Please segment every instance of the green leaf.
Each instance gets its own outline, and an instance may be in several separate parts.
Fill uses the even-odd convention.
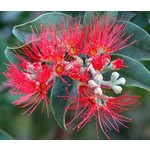
[[[85,13],[84,11],[56,11],[59,12],[75,17],[79,16],[83,16],[81,15]]]
[[[143,14],[137,14],[133,19],[132,17],[131,22],[139,26],[143,29],[147,31],[148,33],[150,30],[150,26],[147,16],[146,16]]]
[[[93,12],[95,17],[98,13],[100,16],[108,15],[110,18],[110,20],[113,20],[115,16],[116,18],[118,13],[117,11],[95,11]],[[84,24],[89,24],[91,19],[91,14],[92,12],[91,11],[87,11],[84,16],[83,23]]]
[[[122,50],[115,52],[118,54],[122,54],[133,58],[137,60],[150,60],[150,35],[144,30],[138,26],[130,22],[126,21],[121,21],[121,22],[126,24],[127,25],[126,30],[127,31],[126,36],[132,34],[133,34],[133,35],[129,41],[130,42],[136,40],[137,40],[137,42],[130,46]]]
[[[20,49],[21,49],[22,45],[21,47],[12,48],[8,47],[6,48],[5,53],[6,58],[10,61],[9,62],[16,64],[19,62],[19,61],[15,54],[13,53],[16,51]]]
[[[67,77],[64,77],[64,80],[68,82],[67,83],[71,85],[72,86],[67,86],[66,83],[63,82],[60,78],[56,77],[55,79],[55,83],[52,89],[51,94],[51,105],[52,111],[56,121],[57,121],[58,125],[62,128],[67,129],[65,125],[65,116],[66,112],[65,107],[67,106],[68,102],[67,100],[64,100],[64,96],[68,96],[68,95],[67,91],[68,90],[69,93],[71,93],[71,95],[75,95],[76,93],[76,82],[71,79]],[[65,89],[67,88],[67,90]]]
[[[115,59],[119,57],[120,58],[124,60],[125,67],[126,66],[128,66],[128,68],[124,68],[119,71],[117,72],[119,72],[121,76],[123,76],[126,80],[127,81],[126,86],[132,86],[139,87],[146,90],[150,91],[150,73],[141,63],[136,60],[126,56],[122,55],[114,55],[116,54],[112,55],[112,58]]]
[[[0,130],[0,140],[13,140],[15,139],[8,134],[2,130]]]
[[[14,27],[12,33],[13,31],[13,33],[20,41],[25,42],[23,41],[29,42],[30,40],[29,36],[33,35],[32,34],[32,29],[35,29],[35,27],[38,31],[39,33],[41,30],[41,26],[40,28],[41,23],[45,26],[46,26],[50,23],[51,25],[55,24],[56,25],[62,22],[62,19],[64,19],[64,21],[69,28],[69,19],[72,18],[72,17],[66,14],[59,12],[49,12],[51,13],[46,13],[41,15],[37,18],[29,22],[23,23],[25,24],[18,25]]]
[[[8,63],[8,62],[4,54],[4,50],[5,50],[7,44],[6,41],[0,38],[0,81],[5,81],[6,79],[2,73],[3,72],[7,71],[6,70],[6,66],[4,64]]]
[[[120,20],[130,21],[134,16],[135,18],[136,14],[135,12],[125,11],[118,11],[117,21],[118,20],[122,19]]]
[[[105,14],[103,15],[107,15],[110,16],[110,19],[113,20],[115,16],[116,18],[118,14],[118,11],[108,11],[103,13]]]

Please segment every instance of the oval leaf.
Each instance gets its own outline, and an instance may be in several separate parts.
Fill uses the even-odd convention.
[[[150,60],[150,35],[144,30],[138,26],[130,22],[126,21],[121,21],[121,22],[126,24],[127,25],[126,29],[127,33],[126,34],[127,36],[131,34],[134,34],[129,41],[130,42],[135,41],[133,40],[137,40],[137,42],[130,46],[120,51],[115,52],[118,54],[122,54],[133,58],[137,60]]]
[[[110,18],[110,20],[113,20],[115,16],[116,18],[118,13],[117,11],[105,11],[107,12],[103,11],[95,11],[93,12],[95,17],[98,13],[100,16],[108,15]],[[84,24],[89,24],[91,19],[91,14],[92,12],[91,11],[87,11],[84,16],[83,23]]]
[[[62,20],[63,18],[66,25],[67,26],[69,26],[69,19],[72,18],[72,17],[66,14],[58,12],[49,12],[51,13],[46,13],[41,15],[37,18],[29,22],[23,23],[25,24],[18,25],[14,27],[12,33],[13,31],[13,33],[19,40],[23,42],[26,41],[24,42],[29,42],[30,40],[29,35],[30,37],[32,33],[32,29],[36,29],[35,28],[40,32],[41,28],[40,26],[41,22],[44,26],[46,26],[50,23],[51,25],[55,24],[56,25],[62,22]]]
[[[58,125],[62,128],[67,129],[65,125],[65,116],[66,112],[65,107],[67,106],[68,102],[67,100],[64,100],[64,96],[68,96],[68,95],[67,91],[68,89],[68,92],[72,94],[75,90],[74,90],[76,86],[75,87],[76,83],[76,82],[71,79],[67,77],[64,77],[64,80],[68,82],[71,86],[67,86],[62,80],[57,77],[55,79],[55,83],[52,89],[51,94],[51,105],[52,111],[56,121],[57,121]],[[66,89],[67,87],[67,90]]]
[[[2,130],[0,130],[0,140],[13,140],[15,139],[8,134]]]
[[[6,67],[3,66],[5,65],[1,65],[5,63],[5,64],[8,63],[8,62],[4,54],[4,50],[5,50],[7,44],[6,41],[0,38],[0,49],[1,47],[0,54],[0,65],[1,63],[0,68],[0,72],[5,72],[6,71]],[[2,73],[0,73],[0,81],[2,81],[6,80],[6,79]]]
[[[112,58],[115,59],[119,57],[120,58],[124,60],[125,67],[126,66],[128,66],[128,68],[120,69],[122,70],[118,71],[122,77],[123,76],[126,80],[128,82],[124,85],[129,86],[134,86],[142,88],[146,90],[150,91],[150,72],[139,62],[138,61],[126,56],[122,55],[112,55]]]
[[[120,20],[130,21],[134,16],[135,18],[136,14],[135,12],[127,11],[118,11],[117,21],[118,20],[122,19]]]
[[[15,54],[13,53],[16,51],[17,51],[23,47],[24,46],[13,48],[7,47],[5,51],[5,55],[9,62],[16,64],[19,62],[19,61]]]

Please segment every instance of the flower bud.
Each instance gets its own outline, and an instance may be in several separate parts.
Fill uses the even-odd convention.
[[[94,76],[99,72],[94,69],[92,64],[91,63],[88,69],[88,71],[90,71],[92,75],[93,76]]]
[[[97,84],[100,84],[102,82],[103,78],[104,77],[100,74],[96,74],[96,77],[95,75],[94,79]]]
[[[116,94],[120,94],[122,91],[122,90],[121,86],[117,86],[115,84],[112,88],[113,90]]]
[[[122,59],[118,58],[116,60],[112,61],[110,65],[111,65],[112,69],[119,70],[122,68],[123,68],[124,64],[124,61]]]
[[[97,96],[103,95],[102,94],[102,89],[99,87],[95,89],[94,92]]]
[[[126,81],[125,78],[122,77],[116,81],[115,84],[116,85],[125,85]]]
[[[111,82],[115,82],[118,78],[119,77],[119,73],[117,72],[113,72],[111,76]]]
[[[96,81],[90,80],[88,82],[89,87],[97,87],[98,85],[94,82]]]

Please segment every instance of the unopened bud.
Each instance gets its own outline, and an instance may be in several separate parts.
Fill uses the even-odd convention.
[[[124,61],[122,59],[118,58],[116,60],[112,61],[110,65],[112,68],[112,69],[119,70],[122,68],[123,68],[124,64]]]
[[[100,84],[102,82],[103,78],[104,77],[100,74],[96,74],[96,77],[95,75],[94,79],[97,84]]]
[[[126,81],[125,78],[122,77],[116,81],[115,84],[116,85],[125,85]]]
[[[94,93],[98,96],[102,95],[102,89],[99,87],[95,89]]]
[[[96,81],[90,80],[88,82],[89,87],[97,87],[98,85],[94,82]]]
[[[115,84],[112,88],[113,90],[116,94],[120,94],[122,91],[122,90],[121,86],[117,86]]]
[[[111,82],[115,82],[118,78],[119,77],[119,73],[117,72],[113,72],[111,76]]]
[[[88,69],[88,71],[90,71],[92,75],[93,76],[94,76],[99,72],[94,69],[92,64],[91,63]]]

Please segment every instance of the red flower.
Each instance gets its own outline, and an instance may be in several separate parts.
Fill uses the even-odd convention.
[[[47,96],[47,93],[53,84],[52,74],[51,69],[50,67],[46,65],[42,65],[38,63],[34,63],[34,64],[29,63],[24,60],[24,61],[20,66],[13,64],[10,65],[7,73],[4,73],[8,80],[8,86],[13,87],[13,90],[11,90],[12,95],[13,94],[17,94],[21,95],[20,99],[19,99],[12,103],[15,105],[21,105],[20,108],[29,107],[24,113],[28,112],[29,110],[29,115],[36,109],[41,102],[43,102],[43,109],[45,103],[46,107],[48,115],[49,115],[48,105],[50,101]]]
[[[92,62],[91,62],[94,68],[95,69],[99,71],[103,70],[106,64],[108,64],[110,61],[110,55],[106,53],[103,55],[99,55],[93,56]]]
[[[68,76],[74,80],[79,80],[80,78],[80,74],[82,66],[80,63],[75,61],[75,62],[70,63],[68,66],[68,70],[66,74]]]
[[[71,79],[80,81],[82,83],[86,83],[90,78],[90,74],[87,70],[87,68],[83,67],[83,63],[82,59],[79,58],[75,60],[70,63],[69,62],[66,68],[66,73],[65,75],[70,77]]]
[[[72,63],[77,55],[81,54],[81,49],[83,45],[82,39],[84,34],[83,29],[80,25],[80,21],[76,21],[76,19],[70,19],[68,24],[67,26],[63,19],[62,18],[62,22],[56,27],[56,25],[50,25],[45,27],[41,24],[41,30],[40,34],[36,29],[36,33],[32,28],[32,34],[30,37],[30,44],[25,43],[25,47],[23,47],[20,51],[22,54],[29,58],[31,63],[38,62],[45,63],[51,66],[54,69],[52,69],[56,76],[58,76],[61,80],[67,84],[68,84],[62,77],[62,75],[66,75],[68,64],[68,63]]]
[[[8,80],[8,86],[12,87],[11,93],[20,95],[20,98],[13,103],[21,108],[28,107],[28,109],[23,113],[29,112],[29,115],[36,109],[41,102],[43,102],[43,109],[46,104],[47,113],[49,114],[48,106],[50,101],[47,96],[48,91],[53,85],[55,76],[59,77],[63,82],[69,85],[64,79],[63,76],[67,76],[74,80],[78,81],[76,85],[78,86],[77,93],[78,94],[77,98],[69,94],[67,97],[70,104],[66,109],[76,111],[75,117],[69,124],[79,116],[82,118],[81,122],[74,128],[78,131],[95,116],[96,120],[96,124],[97,136],[98,134],[98,125],[109,140],[110,138],[107,133],[107,131],[113,129],[119,132],[119,125],[127,127],[124,123],[132,120],[120,114],[125,110],[130,110],[135,108],[138,106],[139,96],[130,96],[126,94],[116,97],[112,97],[105,95],[111,90],[116,94],[120,94],[122,91],[122,87],[126,82],[125,78],[119,78],[119,73],[113,71],[108,81],[104,73],[114,70],[119,70],[125,67],[122,59],[118,58],[111,62],[110,53],[120,50],[127,47],[136,42],[137,41],[128,42],[132,35],[126,36],[126,24],[124,23],[116,22],[116,17],[112,22],[109,16],[105,16],[101,18],[98,16],[95,18],[91,16],[90,25],[81,25],[77,18],[72,18],[64,21],[63,18],[60,24],[53,25],[49,25],[45,27],[41,24],[40,31],[32,29],[32,33],[28,45],[25,41],[25,46],[20,49],[16,55],[20,61],[17,65],[13,64],[10,65],[7,73],[4,73]],[[61,96],[65,99],[67,96]]]
[[[91,16],[90,27],[88,24],[86,27],[87,39],[85,42],[85,47],[84,49],[85,53],[89,55],[90,56],[96,55],[96,54],[108,52],[109,53],[123,49],[135,43],[136,41],[131,42],[127,44],[126,44],[132,36],[132,34],[126,37],[125,38],[126,30],[125,32],[126,26],[126,24],[124,23],[116,22],[116,18],[115,17],[113,21],[111,21],[109,16],[105,16],[102,18],[101,19],[98,15],[96,18],[92,17]]]
[[[74,96],[68,96],[73,100],[69,100],[69,101],[71,105],[66,108],[68,110],[77,110],[77,113],[75,117],[72,121],[67,124],[69,124],[73,121],[79,116],[84,119],[73,129],[76,129],[78,132],[83,126],[84,128],[85,124],[91,121],[92,117],[95,117],[96,119],[96,125],[97,135],[98,133],[98,124],[99,126],[108,139],[110,139],[110,138],[107,133],[108,130],[112,131],[111,130],[113,129],[119,132],[119,125],[121,125],[125,127],[128,127],[123,123],[125,122],[129,122],[132,120],[120,114],[126,110],[130,110],[135,108],[139,105],[138,100],[139,102],[139,96],[130,96],[126,94],[116,97],[108,97],[102,94],[103,95],[96,96],[93,91],[94,90],[86,86],[80,86],[78,92],[78,98],[72,97]]]
[[[45,26],[41,25],[41,33],[36,33],[32,28],[32,34],[30,37],[30,44],[23,43],[26,45],[20,50],[20,54],[21,53],[29,58],[31,62],[36,62],[34,61],[43,62],[47,62],[51,63],[51,66],[54,63],[59,63],[64,58],[65,54],[65,52],[61,46],[61,42],[59,38],[58,37],[56,27],[55,25],[51,26],[43,27]]]
[[[66,22],[62,21],[62,24],[60,24],[60,28],[62,39],[61,37],[62,45],[71,57],[72,56],[76,56],[82,53],[83,43],[85,36],[84,32],[84,28],[81,26],[80,21],[81,20],[77,21],[77,18],[72,19],[72,17],[69,21],[68,19],[69,24],[68,22],[68,27],[66,26]]]
[[[122,59],[118,58],[117,59],[111,62],[111,67],[116,70],[119,70],[123,68],[124,66],[124,61]]]
[[[35,32],[32,28],[32,34],[30,37],[30,44],[27,44],[25,43],[26,46],[21,49],[20,52],[22,53],[30,59],[30,61],[50,62],[51,64],[55,63],[59,63],[65,59],[66,53],[71,56],[75,56],[81,53],[83,45],[84,31],[80,24],[80,21],[76,21],[76,19],[72,19],[68,20],[70,22],[69,23],[64,22],[63,18],[62,21],[56,28],[56,25],[49,25],[45,27],[42,24],[41,26],[41,30],[40,34],[37,30],[37,28]]]

